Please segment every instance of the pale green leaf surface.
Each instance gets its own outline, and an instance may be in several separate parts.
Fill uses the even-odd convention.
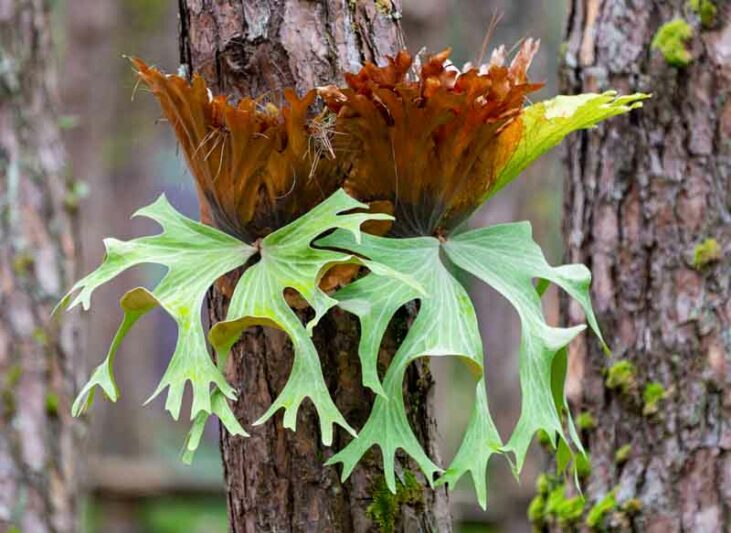
[[[226,397],[222,394],[220,390],[215,390],[211,396],[212,411],[220,420],[230,434],[248,437],[248,434],[239,423],[227,402]],[[186,438],[181,457],[184,463],[191,464],[195,453],[199,445],[209,414],[204,411],[200,411],[196,416]]]
[[[448,484],[452,489],[463,475],[469,472],[474,482],[479,504],[485,510],[487,503],[487,482],[486,473],[489,460],[492,455],[502,451],[502,441],[490,415],[488,406],[484,378],[477,383],[475,394],[475,401],[462,442],[456,454],[448,468],[437,481],[436,485]]]
[[[543,316],[539,294],[533,284],[533,279],[544,279],[556,284],[577,300],[584,310],[589,324],[601,339],[589,298],[590,272],[583,265],[568,265],[554,268],[547,263],[538,245],[532,240],[530,223],[525,222],[498,225],[461,234],[446,242],[444,251],[455,264],[486,282],[506,298],[515,308],[521,320],[520,373],[522,401],[520,418],[505,448],[515,454],[517,471],[521,469],[530,443],[536,431],[543,429],[548,435],[568,442],[556,403],[560,398],[561,407],[567,408],[563,390],[563,377],[565,370],[554,373],[553,364],[556,353],[569,343],[585,327],[559,328],[548,326]],[[583,450],[569,417],[569,433],[575,447]]]
[[[127,241],[105,239],[106,257],[100,267],[76,283],[59,306],[65,306],[71,299],[70,308],[81,303],[85,310],[89,308],[91,295],[95,289],[129,268],[144,263],[155,263],[167,267],[167,273],[151,293],[141,288],[128,292],[121,301],[125,316],[112,344],[106,361],[95,371],[89,384],[83,389],[73,408],[78,414],[91,400],[93,387],[98,384],[111,400],[115,400],[118,395],[112,372],[114,356],[122,340],[137,319],[159,303],[178,325],[178,339],[174,353],[159,385],[148,402],[169,387],[166,408],[176,420],[179,416],[185,384],[190,381],[193,390],[192,419],[200,412],[211,412],[211,384],[229,398],[235,398],[235,392],[214,364],[208,353],[203,326],[200,319],[201,308],[206,292],[218,277],[244,264],[255,251],[252,247],[215,229],[181,216],[162,195],[156,202],[138,211],[134,216],[143,216],[156,221],[164,230],[159,234]],[[85,404],[82,398],[88,396]],[[78,291],[72,301],[71,296]]]
[[[358,261],[354,256],[337,251],[314,248],[310,245],[315,238],[332,229],[345,230],[356,243],[361,239],[360,225],[367,220],[390,220],[391,216],[348,211],[367,208],[340,190],[296,221],[266,237],[260,243],[260,260],[247,269],[235,288],[225,321],[215,325],[210,332],[209,338],[220,357],[224,357],[246,328],[256,324],[276,327],[286,332],[293,342],[295,352],[292,370],[284,389],[255,425],[262,424],[280,409],[284,409],[284,426],[295,431],[297,412],[305,398],[309,398],[318,412],[323,442],[328,446],[332,441],[332,425],[337,424],[355,434],[335,405],[327,389],[316,349],[310,337],[312,329],[317,322],[337,301],[325,294],[317,285],[321,275],[332,265]],[[315,317],[305,327],[286,301],[284,291],[288,288],[296,290],[315,310]],[[382,267],[370,265],[377,269]]]
[[[376,365],[380,340],[389,322],[399,307],[415,298],[420,300],[419,312],[387,370],[380,393],[376,398],[371,415],[357,437],[327,463],[343,463],[343,478],[347,478],[361,457],[374,445],[380,448],[384,463],[384,471],[387,484],[392,491],[396,490],[394,463],[396,450],[402,449],[416,461],[431,484],[434,475],[441,470],[425,453],[409,425],[402,395],[402,384],[406,367],[420,356],[458,356],[466,360],[474,372],[478,385],[477,402],[465,440],[455,461],[449,468],[446,482],[456,482],[466,471],[472,471],[482,504],[486,500],[485,473],[484,467],[491,454],[500,448],[501,440],[489,415],[482,377],[483,352],[474,309],[467,293],[442,262],[439,241],[434,238],[389,239],[364,235],[360,246],[342,231],[318,241],[318,245],[350,249],[394,270],[408,273],[422,285],[425,296],[399,280],[372,273],[337,292],[334,296],[343,308],[357,315],[361,324],[360,356],[363,367],[364,383],[375,390],[379,389]]]
[[[578,130],[590,128],[604,120],[625,113],[642,106],[642,101],[651,96],[639,93],[618,97],[616,91],[608,91],[600,94],[591,93],[569,96],[561,95],[549,100],[537,103],[526,107],[520,117],[522,132],[518,145],[505,166],[498,173],[495,186],[491,188],[483,200],[492,196],[518,176],[528,166],[542,155],[557,145],[569,134]]]
[[[425,295],[424,291],[399,277],[385,273],[371,266],[371,274],[345,287],[337,292],[335,297],[340,307],[358,317],[361,325],[361,331],[359,343],[359,355],[361,366],[363,384],[378,394],[386,396],[378,377],[377,366],[378,353],[382,338],[390,321],[398,309],[407,303]],[[318,241],[318,245],[325,246],[340,242],[339,235],[332,239],[327,237]],[[399,268],[410,269],[410,265],[400,263]],[[375,266],[384,264],[375,260]]]
[[[72,416],[78,416],[92,406],[94,398],[96,387],[101,388],[107,398],[114,403],[119,399],[119,391],[114,377],[113,368],[114,360],[119,347],[127,333],[139,318],[157,305],[155,301],[150,302],[147,292],[141,287],[130,291],[124,295],[120,301],[120,305],[124,312],[124,317],[111,344],[106,358],[94,371],[88,381],[77,396],[72,406]]]

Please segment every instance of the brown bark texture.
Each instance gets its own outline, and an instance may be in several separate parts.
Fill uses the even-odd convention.
[[[643,109],[612,120],[596,130],[573,137],[568,146],[564,214],[567,251],[569,261],[585,263],[593,270],[593,302],[613,355],[605,357],[596,342],[586,337],[571,347],[571,372],[581,377],[568,388],[573,401],[596,419],[596,428],[585,432],[593,466],[585,493],[591,505],[614,490],[619,505],[607,513],[603,526],[622,531],[717,533],[731,529],[731,245],[731,26],[729,2],[713,2],[717,12],[702,22],[686,0],[661,1],[573,0],[570,5],[562,80],[564,92],[577,93],[615,88],[624,93],[639,91],[654,93]],[[650,45],[657,30],[678,16],[684,18],[694,30],[686,45],[693,58],[686,67],[671,66],[661,52]],[[579,311],[570,306],[566,311],[571,322],[580,321]],[[632,363],[622,377],[616,372],[623,361]],[[657,402],[646,394],[654,389]]]
[[[300,93],[317,86],[343,81],[343,71],[355,71],[366,61],[382,62],[386,55],[394,55],[403,44],[399,26],[400,8],[396,2],[331,0],[310,3],[296,0],[265,0],[257,2],[181,0],[180,59],[190,72],[200,72],[215,91],[233,95],[254,95],[279,103],[282,89],[294,86]],[[316,413],[306,401],[298,414],[297,433],[282,428],[281,413],[264,426],[251,428],[251,438],[232,438],[222,430],[221,444],[231,529],[236,532],[275,531],[373,531],[379,529],[368,510],[375,494],[384,489],[380,453],[373,450],[345,483],[339,480],[339,467],[324,467],[322,463],[351,438],[337,428],[332,449],[321,445]],[[291,344],[283,333],[264,328],[251,328],[234,348],[227,376],[240,395],[233,409],[241,421],[248,424],[263,413],[286,383],[293,356]],[[373,400],[372,394],[362,387],[357,352],[359,327],[355,318],[337,309],[321,321],[314,334],[325,376],[338,408],[356,429],[364,424]],[[393,526],[396,531],[451,531],[446,489],[431,490],[421,475],[416,474],[424,488],[420,496],[398,505]],[[433,381],[426,361],[419,361],[410,368],[404,384],[413,429],[430,455],[438,460],[435,422],[431,405]],[[413,314],[404,310],[385,337],[381,353],[383,365],[388,363]],[[221,291],[213,290],[210,299],[211,322],[222,319],[227,303]],[[415,465],[402,456],[399,468],[415,470]]]
[[[0,531],[18,530],[25,533],[70,532],[78,530],[77,516],[78,498],[76,460],[79,424],[70,417],[70,405],[77,382],[75,374],[81,366],[77,328],[72,318],[60,324],[51,317],[51,310],[75,275],[76,253],[74,214],[77,198],[65,180],[64,167],[65,156],[59,133],[49,11],[49,2],[42,0],[0,0],[0,175],[0,394]]]

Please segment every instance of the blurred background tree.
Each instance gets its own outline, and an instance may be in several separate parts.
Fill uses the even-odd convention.
[[[77,274],[79,233],[76,216],[83,187],[65,174],[65,154],[60,131],[69,120],[58,112],[59,107],[49,2],[0,1],[0,531],[21,531],[39,533],[76,530],[79,501],[78,470],[78,445],[82,423],[70,418],[70,406],[83,374],[82,346],[74,317],[60,323],[51,317],[51,310]]]
[[[135,89],[135,78],[122,54],[138,55],[168,71],[178,70],[177,4],[164,0],[56,0],[55,28],[62,64],[63,114],[69,118],[64,134],[70,161],[69,175],[77,182],[88,184],[89,197],[81,203],[84,272],[96,265],[103,253],[102,237],[128,238],[155,229],[127,218],[137,207],[153,200],[162,189],[188,216],[197,216],[194,190],[167,125],[155,123],[160,114],[154,99]],[[216,428],[208,427],[207,446],[200,450],[192,467],[185,467],[178,462],[179,445],[187,428],[166,418],[160,403],[141,410],[140,405],[154,387],[154,378],[162,373],[164,354],[170,352],[176,330],[164,313],[156,312],[157,322],[141,323],[121,348],[118,379],[123,396],[113,407],[100,400],[91,415],[91,433],[84,459],[89,496],[88,528],[92,531],[226,531],[227,524]],[[513,45],[526,36],[541,37],[543,45],[531,71],[534,79],[548,82],[538,99],[555,93],[561,30],[566,11],[563,1],[515,0],[405,0],[402,21],[409,49],[416,53],[423,45],[433,52],[452,45],[455,64],[475,59],[494,13],[503,14],[491,44]],[[549,156],[506,190],[497,202],[478,215],[477,224],[532,219],[536,238],[554,263],[563,257],[560,236],[561,170],[557,157]],[[517,368],[518,320],[509,306],[482,284],[475,292],[485,343],[491,403],[498,426],[505,435],[517,419],[519,409]],[[508,468],[498,460],[491,465],[490,506],[484,514],[475,503],[469,486],[451,496],[452,513],[458,531],[530,531],[525,511],[533,494],[533,481],[545,464],[539,452],[526,465],[521,484],[516,484]],[[469,399],[459,397],[467,378],[461,365],[452,361],[434,365],[441,450],[445,460],[453,455],[466,422]],[[88,354],[90,363],[96,363],[103,355],[120,317],[112,312],[89,314]],[[161,274],[155,269],[138,269],[95,294],[97,309],[115,309],[123,288],[144,283]],[[551,294],[546,309],[552,322],[558,321],[558,296]]]

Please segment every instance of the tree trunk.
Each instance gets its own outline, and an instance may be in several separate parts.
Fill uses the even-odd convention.
[[[570,387],[572,399],[596,419],[596,428],[585,435],[593,466],[585,493],[592,504],[614,489],[618,506],[606,514],[606,525],[623,530],[658,532],[719,532],[731,529],[731,291],[730,284],[731,236],[731,97],[731,27],[728,2],[712,2],[718,8],[714,16],[705,15],[703,25],[686,0],[655,1],[572,0],[569,14],[567,51],[561,77],[565,91],[575,93],[615,88],[624,93],[642,91],[655,93],[645,108],[573,139],[568,147],[565,207],[565,238],[570,261],[588,264],[593,272],[593,302],[613,355],[608,359],[591,338],[571,346],[571,370],[582,378]],[[686,44],[693,58],[686,67],[670,65],[661,51],[650,49],[655,32],[677,16],[685,18],[695,31]],[[573,306],[566,311],[571,322],[581,320]],[[634,366],[613,366],[627,360]]]
[[[300,93],[310,88],[341,81],[343,72],[357,70],[364,61],[381,61],[402,47],[398,4],[388,1],[344,1],[302,2],[294,0],[265,0],[255,3],[181,1],[180,61],[192,71],[200,72],[215,91],[236,95],[262,95],[278,104],[283,87],[295,87]],[[379,452],[370,453],[345,484],[339,480],[339,468],[322,466],[333,451],[321,445],[316,414],[309,404],[299,411],[296,434],[282,428],[281,414],[264,426],[252,428],[250,439],[232,438],[222,430],[221,441],[231,529],[236,532],[273,531],[370,531],[376,529],[368,511],[375,491],[382,487],[382,470]],[[292,346],[282,333],[263,328],[251,328],[234,348],[228,378],[241,396],[233,408],[241,421],[250,422],[260,416],[284,386],[291,367]],[[314,335],[328,384],[339,409],[354,427],[361,428],[367,417],[374,397],[362,387],[357,355],[358,327],[356,319],[337,309],[321,322]],[[405,385],[412,424],[427,452],[437,459],[435,423],[430,402],[433,385],[427,362],[419,360],[408,371]],[[447,531],[451,530],[446,491],[424,488],[422,500],[402,504],[396,514],[396,531]],[[393,353],[412,315],[405,311],[385,338],[382,355],[385,363]],[[213,290],[210,300],[211,321],[223,318],[227,302],[220,291]],[[341,449],[349,437],[338,429],[332,449]],[[402,468],[414,469],[414,465],[402,457]]]
[[[64,154],[59,133],[59,117],[55,114],[56,96],[48,1],[0,0],[0,181],[0,392],[0,531],[8,531],[14,528],[25,533],[78,531],[77,510],[78,495],[76,467],[78,425],[69,415],[81,359],[76,325],[72,319],[59,323],[50,317],[51,310],[75,276],[77,231],[73,218],[77,197],[64,175]]]

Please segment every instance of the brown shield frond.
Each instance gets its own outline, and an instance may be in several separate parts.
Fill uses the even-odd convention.
[[[191,83],[179,76],[167,75],[137,59],[132,59],[133,64],[140,78],[158,99],[165,116],[172,126],[196,183],[203,222],[212,224],[238,237],[252,241],[290,222],[328,197],[340,185],[342,173],[329,155],[329,112],[313,116],[310,109],[316,95],[314,90],[299,98],[293,90],[285,90],[286,105],[280,109],[272,104],[262,104],[251,98],[244,98],[234,105],[224,96],[212,96],[200,75],[194,75]]]
[[[350,171],[345,183],[346,190],[362,201],[389,202],[396,219],[392,232],[398,235],[429,235],[454,228],[471,214],[494,183],[498,172],[515,150],[521,134],[519,117],[526,95],[542,86],[528,82],[526,72],[538,47],[538,42],[527,39],[510,65],[504,66],[504,47],[495,51],[489,64],[461,72],[447,64],[450,49],[428,58],[415,82],[406,79],[413,59],[403,50],[384,67],[367,64],[358,74],[346,74],[347,88],[325,87],[318,90],[330,109],[337,114],[334,144],[338,158],[349,161]]]

